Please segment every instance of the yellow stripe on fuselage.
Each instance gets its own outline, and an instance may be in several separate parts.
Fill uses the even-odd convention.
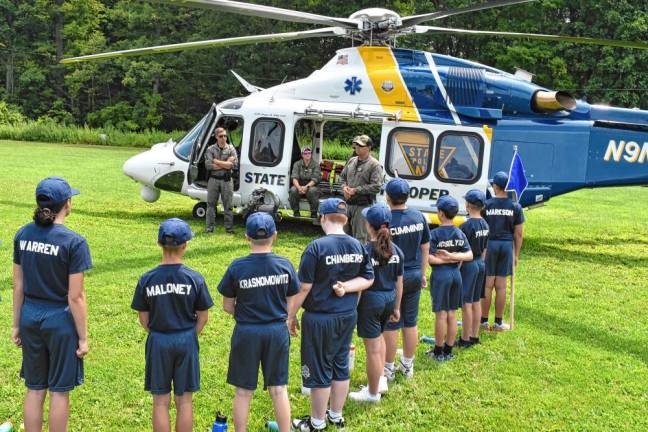
[[[357,49],[365,65],[366,69],[374,90],[384,110],[390,112],[394,112],[402,111],[401,119],[405,121],[411,121],[420,122],[420,117],[400,74],[398,65],[391,51],[388,47],[359,47]],[[393,85],[393,90],[387,91],[383,90],[383,85],[386,81],[390,81]]]

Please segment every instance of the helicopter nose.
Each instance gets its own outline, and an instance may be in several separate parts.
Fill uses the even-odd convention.
[[[125,162],[122,169],[123,169],[124,174],[136,181],[145,184],[149,184],[154,174],[153,167],[150,156],[150,151],[146,151],[130,158]]]

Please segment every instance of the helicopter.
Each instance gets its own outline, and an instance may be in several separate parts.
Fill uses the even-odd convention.
[[[279,217],[287,209],[291,167],[300,156],[300,146],[312,147],[313,160],[328,170],[319,186],[323,197],[341,195],[338,174],[343,162],[326,160],[323,156],[327,140],[325,125],[353,122],[380,128],[378,159],[384,169],[384,182],[397,176],[407,179],[411,187],[408,206],[423,211],[431,224],[438,224],[435,203],[443,195],[463,196],[470,188],[491,192],[488,180],[498,171],[508,171],[515,150],[524,162],[528,186],[518,199],[522,207],[531,208],[543,205],[553,197],[584,188],[648,184],[648,111],[595,105],[576,99],[566,92],[547,89],[532,82],[532,76],[520,70],[513,74],[465,59],[395,46],[397,37],[427,33],[500,36],[643,49],[648,49],[648,43],[567,36],[459,29],[422,25],[452,16],[535,1],[531,0],[498,0],[461,8],[402,17],[394,11],[378,8],[363,9],[342,18],[227,0],[158,0],[162,3],[200,8],[327,27],[302,31],[237,37],[124,50],[63,59],[67,63],[186,50],[283,41],[308,38],[339,37],[351,39],[352,46],[338,51],[323,67],[305,78],[263,89],[232,72],[249,94],[215,104],[182,139],[153,145],[150,149],[127,160],[123,166],[124,174],[141,184],[141,198],[149,203],[158,200],[161,191],[180,193],[199,201],[193,208],[194,217],[205,217],[208,179],[202,158],[217,127],[224,127],[239,152],[239,165],[234,174],[234,208],[243,213],[263,208]],[[456,223],[461,223],[465,210],[462,204]],[[298,138],[297,129],[311,132]]]

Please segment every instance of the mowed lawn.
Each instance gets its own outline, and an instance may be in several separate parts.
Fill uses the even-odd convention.
[[[516,284],[516,330],[508,333],[483,335],[481,347],[458,352],[454,361],[438,365],[424,356],[425,344],[418,347],[414,380],[397,382],[377,407],[348,402],[345,411],[349,431],[506,430],[648,430],[648,241],[648,187],[584,190],[552,200],[545,208],[528,211],[523,250]],[[240,225],[235,237],[225,235],[220,225],[215,235],[205,237],[201,221],[191,220],[192,201],[185,197],[163,193],[159,201],[150,205],[139,198],[139,186],[121,173],[122,162],[140,150],[102,147],[89,147],[0,141],[0,241],[0,423],[8,419],[21,424],[24,387],[19,377],[21,354],[10,342],[12,241],[15,230],[32,219],[35,184],[46,175],[62,175],[82,191],[75,199],[68,225],[88,239],[95,267],[87,275],[86,284],[89,313],[90,352],[85,362],[86,383],[72,393],[71,431],[150,430],[151,397],[143,389],[145,335],[129,305],[138,277],[160,261],[156,238],[158,223],[176,215],[189,221],[198,235],[190,244],[185,263],[205,275],[216,303],[201,339],[202,390],[194,396],[195,430],[204,431],[210,427],[216,410],[231,416],[232,388],[225,383],[233,319],[223,312],[216,286],[231,260],[248,252]],[[307,224],[284,223],[280,225],[276,252],[289,257],[297,267],[302,249],[320,232]],[[291,346],[289,391],[294,416],[308,414],[308,399],[300,394],[299,338]],[[258,390],[253,401],[250,431],[261,431],[265,420],[273,416],[269,396]],[[421,295],[420,334],[432,334],[434,324],[427,290]],[[356,340],[358,351],[351,384],[354,389],[365,382],[362,341]]]

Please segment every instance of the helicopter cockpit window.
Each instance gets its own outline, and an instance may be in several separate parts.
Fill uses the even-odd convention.
[[[193,145],[197,138],[200,132],[202,125],[205,120],[205,116],[177,143],[174,149],[175,152],[178,157],[184,160],[189,160],[189,159]]]
[[[427,177],[431,168],[433,137],[427,130],[400,128],[392,130],[388,138],[389,143],[386,166],[388,174],[393,177],[397,176],[409,179],[418,179]]]
[[[483,151],[483,141],[478,135],[469,133],[461,133],[452,132],[442,134],[439,140],[436,153],[435,173],[437,178],[442,181],[457,183],[472,183],[478,179],[481,172],[481,162]]]
[[[252,141],[250,147],[250,152],[249,156],[251,161],[256,164],[262,166],[276,166],[281,161],[282,157],[284,134],[285,129],[283,123],[276,119],[257,119],[253,125]]]

